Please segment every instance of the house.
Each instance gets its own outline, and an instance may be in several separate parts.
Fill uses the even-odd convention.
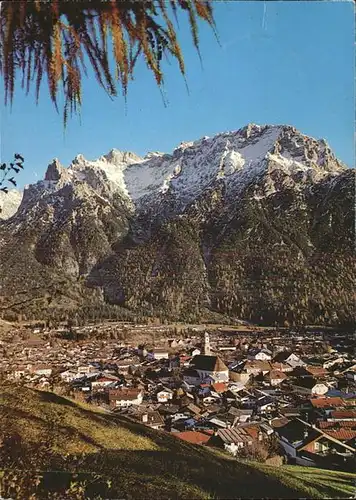
[[[301,465],[308,466],[329,467],[345,470],[349,469],[354,470],[354,458],[356,451],[355,447],[341,441],[335,437],[318,429],[313,429],[303,441],[303,443],[297,447],[297,458],[296,462]],[[343,432],[341,436],[345,436]]]
[[[187,420],[189,419],[189,415],[185,413],[181,413],[177,412],[172,416],[171,421],[171,423],[175,423],[181,420]]]
[[[332,455],[337,463],[337,455],[344,457],[352,457],[352,454],[356,451],[353,447],[343,443],[319,429],[302,420],[297,418],[280,427],[274,427],[275,431],[279,437],[279,442],[288,457],[294,461],[297,465],[314,466],[322,466],[326,465],[325,459],[327,455]]]
[[[96,379],[91,381],[91,384],[92,390],[96,390],[105,388],[105,387],[110,385],[119,380],[117,377],[108,376],[104,376],[102,375],[97,378]]]
[[[174,436],[187,442],[193,444],[206,445],[210,439],[212,434],[208,431],[204,432],[194,431],[189,430],[191,431],[178,432],[173,434]]]
[[[324,433],[336,439],[353,447],[355,447],[356,439],[356,429],[346,428],[325,428],[323,429],[322,429]]]
[[[295,407],[291,406],[288,405],[281,408],[280,407],[280,412],[284,418],[288,418],[299,417],[300,415],[300,408]]]
[[[140,422],[147,426],[157,430],[163,429],[164,425],[164,420],[162,416],[160,415],[158,411],[149,411],[151,412],[146,412],[142,413],[138,419]]]
[[[188,412],[193,416],[195,417],[199,417],[201,413],[201,408],[193,403],[189,403],[184,409]]]
[[[318,381],[312,377],[302,377],[293,382],[292,387],[295,392],[304,395],[323,395],[327,393],[329,389],[329,387],[323,383]]]
[[[275,403],[274,399],[268,396],[263,396],[259,398],[258,398],[256,402],[256,406],[260,413],[262,413],[266,412],[270,410],[274,407]]]
[[[254,360],[248,360],[245,365],[244,368],[245,372],[249,375],[251,375],[255,376],[261,373],[264,375],[270,371],[272,370],[271,363],[268,361]]]
[[[337,411],[339,410],[335,410],[330,412],[330,417],[329,415],[328,420],[341,420],[352,421],[356,421],[356,410],[345,410]]]
[[[77,379],[82,378],[82,374],[78,374],[76,371],[72,370],[66,370],[60,373],[60,378],[65,382],[69,383]]]
[[[13,377],[16,379],[20,379],[20,378],[24,377],[27,372],[27,368],[24,366],[18,366],[18,367],[14,369],[13,373]]]
[[[293,367],[285,363],[279,362],[272,362],[271,365],[272,369],[280,371],[284,373],[290,373],[293,371]]]
[[[344,372],[344,375],[346,379],[352,381],[352,382],[356,382],[356,371],[348,371]]]
[[[312,398],[310,399],[310,403],[313,408],[317,410],[333,410],[337,408],[343,407],[346,405],[341,397],[323,397],[321,398]]]
[[[52,367],[47,365],[37,365],[31,367],[30,372],[35,375],[42,375],[48,377],[50,377],[52,373]]]
[[[217,382],[212,384],[211,385],[211,393],[216,393],[216,395],[219,395],[226,392],[228,389],[228,387],[226,383],[221,382]]]
[[[89,365],[80,365],[76,367],[76,369],[77,373],[84,376],[84,375],[95,372],[98,370],[92,365],[88,364]]]
[[[229,379],[234,382],[241,383],[245,385],[246,385],[250,378],[250,374],[247,373],[243,371],[239,373],[230,370],[229,373]]]
[[[227,429],[219,429],[210,439],[208,444],[219,447],[223,447],[227,451],[234,456],[237,456],[238,450],[247,446],[251,446],[253,442],[253,439],[249,433],[245,429],[241,428],[231,428]]]
[[[169,359],[169,353],[167,349],[161,348],[155,348],[153,352],[153,356],[155,360],[168,359]]]
[[[305,368],[306,372],[311,376],[318,378],[324,378],[328,375],[328,371],[323,367],[322,366],[318,366],[306,365]]]
[[[297,355],[290,351],[281,351],[274,357],[273,362],[289,364],[293,369],[297,366],[304,366],[305,364]]]
[[[134,368],[139,365],[135,359],[131,358],[127,358],[116,361],[116,368],[118,372],[119,373],[124,374],[128,374],[130,371],[130,367]]]
[[[112,389],[108,391],[109,404],[111,408],[126,408],[133,405],[140,405],[143,400],[143,391],[139,389],[130,389],[125,388],[121,389]]]
[[[180,366],[189,367],[191,359],[191,357],[189,356],[183,355],[179,357]]]
[[[321,366],[310,366],[306,365],[304,366],[296,366],[293,370],[291,374],[292,376],[297,377],[310,377],[325,378],[328,373],[326,369],[325,369]]]
[[[253,360],[268,361],[272,359],[272,352],[267,349],[252,349],[248,354],[248,358],[249,360]]]
[[[169,389],[163,389],[159,391],[158,391],[156,395],[157,399],[158,402],[163,403],[167,402],[172,399],[173,399],[173,391]]]
[[[323,364],[323,368],[330,369],[332,366],[337,365],[342,365],[344,362],[344,358],[339,356],[336,357],[327,359]]]
[[[190,353],[191,355],[191,357],[193,357],[201,354],[201,350],[197,348],[193,348],[195,349],[192,349]]]
[[[237,423],[245,423],[251,420],[252,419],[253,411],[252,409],[238,409],[234,407],[231,407],[228,412],[228,413],[233,415],[235,417],[234,419],[233,426],[237,425]]]
[[[223,428],[228,428],[232,427],[231,422],[227,419],[223,417],[221,418],[215,417],[217,416],[213,416],[208,418],[209,423],[214,429]]]
[[[278,385],[286,379],[289,377],[284,373],[280,371],[276,370],[272,370],[266,374],[264,378],[266,382],[270,383],[271,386],[276,386]]]
[[[209,376],[213,377],[215,381],[227,382],[229,379],[229,369],[225,364],[218,356],[202,355],[197,355],[191,360],[190,367],[198,372],[200,379],[203,379]]]
[[[219,398],[215,396],[209,395],[205,396],[203,396],[202,400],[204,405],[209,405],[213,403],[215,403],[219,401]]]
[[[353,420],[329,420],[327,421],[318,421],[317,424],[318,427],[326,432],[327,429],[349,429],[356,430],[356,420],[352,421]]]

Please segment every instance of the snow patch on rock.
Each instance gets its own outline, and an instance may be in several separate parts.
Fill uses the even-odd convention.
[[[14,215],[17,211],[21,203],[23,196],[23,192],[13,189],[12,189],[7,192],[9,193],[0,192],[0,219],[4,220],[8,219]]]

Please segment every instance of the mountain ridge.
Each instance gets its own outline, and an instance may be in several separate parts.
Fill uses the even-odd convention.
[[[26,259],[44,275],[47,284],[65,277],[80,296],[91,296],[90,301],[102,305],[102,300],[134,310],[171,317],[196,317],[204,309],[248,319],[275,322],[333,321],[349,321],[352,309],[350,281],[353,276],[352,259],[354,230],[352,216],[354,193],[354,172],[337,159],[326,142],[305,136],[290,126],[261,126],[250,124],[237,131],[226,132],[179,145],[172,153],[151,153],[142,158],[133,153],[114,150],[91,162],[79,154],[67,169],[56,159],[49,165],[44,180],[27,187],[16,215],[0,223],[0,269],[3,273],[4,311],[12,309],[7,296],[17,292],[18,286],[13,286],[8,259],[12,249],[20,244],[23,252],[16,252],[19,262],[11,255],[12,263],[26,282],[31,277],[25,267]],[[342,267],[343,284],[326,268],[333,260]],[[339,297],[337,306],[323,305],[332,288]],[[288,294],[287,307],[283,307],[281,292]],[[289,314],[296,301],[299,314]],[[277,290],[276,295],[271,291],[272,281]],[[289,285],[295,288],[293,293],[287,291]],[[225,258],[227,253],[233,258],[229,261]]]

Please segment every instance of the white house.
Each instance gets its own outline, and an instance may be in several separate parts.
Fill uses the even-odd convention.
[[[167,349],[161,348],[155,348],[153,354],[154,359],[157,360],[165,359],[169,359],[169,353]]]
[[[157,430],[162,429],[164,426],[164,420],[162,416],[156,411],[150,411],[152,412],[143,413],[140,420],[143,424]]]
[[[208,396],[204,397],[203,398],[203,404],[205,405],[209,405],[218,401],[219,401],[220,398],[219,397],[215,397],[211,395]]]
[[[169,389],[163,389],[156,393],[157,400],[158,402],[163,403],[167,402],[173,398],[173,391]]]
[[[82,375],[73,370],[66,370],[60,373],[60,377],[63,381],[68,383],[71,382],[76,379],[82,377]]]
[[[272,354],[269,350],[265,349],[253,349],[255,350],[251,350],[248,354],[248,359],[253,360],[268,361],[272,359]]]
[[[277,386],[289,377],[286,374],[278,370],[272,370],[267,374],[265,375],[264,380],[269,383],[270,383],[271,386]]]
[[[189,419],[190,417],[189,415],[182,413],[176,413],[172,416],[171,421],[172,423],[176,422],[180,420]]]
[[[22,366],[21,367],[17,367],[13,372],[13,377],[16,379],[21,379],[19,378],[24,377],[27,372],[27,371],[26,367]]]
[[[91,384],[92,389],[104,388],[105,387],[120,379],[116,378],[118,377],[113,377],[101,376],[95,380],[92,381]]]
[[[143,391],[138,389],[114,389],[109,391],[108,395],[109,397],[109,403],[111,408],[123,408],[128,407],[134,405],[140,405],[143,400]]]
[[[281,363],[285,363],[293,367],[294,368],[298,366],[305,366],[306,363],[305,363],[295,354],[289,351],[281,351],[275,356],[274,361],[275,362]]]
[[[81,365],[76,368],[78,374],[87,374],[92,373],[97,371],[97,369],[92,365]]]

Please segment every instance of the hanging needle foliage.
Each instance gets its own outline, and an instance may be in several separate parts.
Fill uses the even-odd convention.
[[[22,86],[28,94],[33,85],[38,102],[42,79],[46,74],[51,99],[58,111],[58,97],[61,91],[64,96],[64,123],[66,124],[68,117],[77,111],[81,104],[82,74],[87,75],[86,60],[91,65],[98,83],[111,96],[116,96],[118,86],[126,97],[129,82],[133,77],[134,69],[139,56],[143,56],[148,67],[152,72],[158,85],[161,86],[163,82],[161,63],[163,55],[171,55],[178,61],[180,72],[185,75],[184,61],[173,22],[177,17],[177,11],[185,11],[191,28],[193,42],[199,53],[198,19],[205,21],[215,30],[211,0],[138,0],[55,0],[49,1],[27,0],[14,0],[1,2],[0,33],[0,71],[3,77],[5,89],[5,103],[12,103],[14,95],[16,77],[20,74]],[[110,63],[110,52],[113,52],[114,69]]]

